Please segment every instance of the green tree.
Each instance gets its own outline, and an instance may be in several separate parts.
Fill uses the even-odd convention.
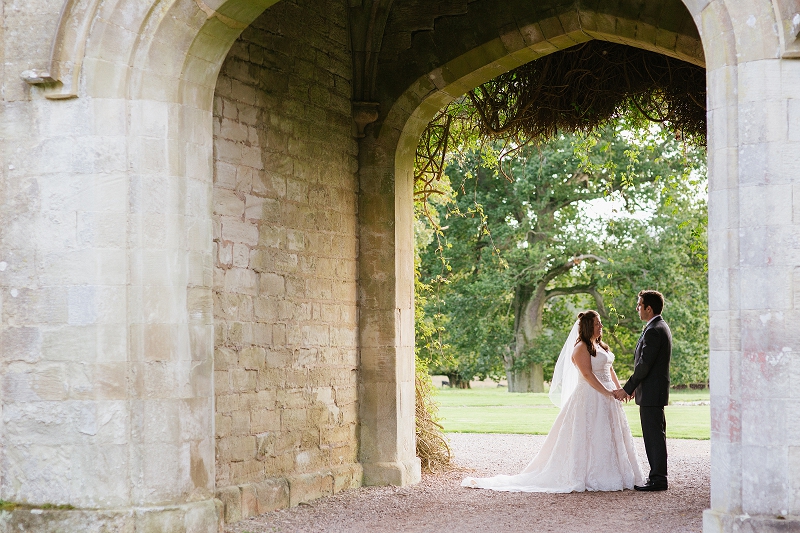
[[[673,333],[673,353],[671,376],[673,384],[682,385],[708,383],[708,342],[707,225],[707,207],[705,189],[705,177],[701,161],[694,161],[692,167],[699,170],[693,174],[688,172],[679,180],[663,186],[659,191],[659,200],[648,218],[631,218],[612,221],[607,227],[609,241],[616,249],[610,271],[609,304],[615,311],[614,316],[616,323],[610,330],[613,343],[619,347],[617,367],[633,371],[633,348],[643,325],[634,309],[638,291],[645,288],[657,289],[664,294],[666,302],[663,314]]]
[[[612,340],[624,351],[637,327],[630,316],[615,309],[627,309],[630,296],[655,278],[641,275],[642,247],[657,251],[649,260],[671,271],[658,279],[679,291],[692,290],[701,298],[705,281],[695,279],[697,269],[703,270],[702,234],[704,206],[689,182],[703,180],[702,151],[689,148],[655,130],[628,131],[621,120],[592,136],[562,135],[538,147],[522,147],[498,158],[506,147],[496,147],[489,157],[475,149],[451,160],[447,173],[452,195],[435,206],[435,217],[445,210],[443,234],[435,236],[420,254],[420,273],[424,279],[433,281],[439,296],[429,300],[430,324],[438,339],[417,352],[433,363],[432,368],[459,380],[505,374],[511,391],[541,391],[577,309],[594,306],[607,320]],[[632,213],[646,206],[655,214],[649,218],[598,216],[598,202],[613,200]],[[695,303],[687,307],[675,306],[689,329],[701,327],[708,314]],[[702,376],[702,365],[687,362],[680,370],[687,376]],[[685,351],[695,353],[703,339],[687,343]],[[441,225],[427,213],[428,232]]]

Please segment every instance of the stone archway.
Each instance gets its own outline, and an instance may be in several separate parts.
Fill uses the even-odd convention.
[[[376,417],[369,411],[361,411],[361,421],[376,442],[379,435],[396,439],[399,444],[391,450],[407,450],[404,464],[410,464],[413,458],[413,239],[413,163],[419,137],[429,121],[442,106],[477,85],[511,69],[552,52],[596,38],[637,46],[703,65],[704,61],[700,40],[689,13],[677,2],[667,1],[642,14],[636,5],[623,3],[605,11],[595,11],[589,7],[576,9],[573,2],[538,12],[529,5],[511,3],[489,17],[487,9],[474,4],[475,13],[458,13],[448,30],[437,36],[433,20],[446,27],[446,14],[425,12],[417,22],[419,32],[431,34],[417,41],[396,39],[404,45],[382,52],[378,67],[388,68],[407,59],[413,67],[387,78],[378,77],[375,92],[384,114],[368,128],[359,153],[361,190],[359,209],[362,236],[360,259],[362,270],[371,278],[390,280],[395,292],[362,280],[362,368],[379,363],[383,371],[378,381],[364,385],[365,403],[372,411],[396,413],[394,417]],[[457,44],[459,31],[466,32],[483,23],[480,39]],[[381,449],[362,439],[362,457],[381,457]],[[394,397],[378,392],[379,383],[383,388],[393,387],[398,391]],[[424,62],[416,63],[411,59],[415,52],[426,57]],[[388,37],[398,30],[390,20],[386,30]],[[383,247],[373,246],[374,242],[393,243]]]
[[[591,38],[616,40],[697,62],[704,56],[708,79],[709,156],[709,279],[710,287],[712,419],[712,509],[704,514],[704,531],[735,531],[737,527],[781,531],[800,509],[793,493],[798,485],[793,432],[795,386],[790,383],[796,341],[780,341],[796,313],[796,260],[781,253],[797,230],[790,194],[792,150],[799,131],[792,119],[800,65],[783,59],[795,57],[797,27],[786,20],[800,20],[797,9],[776,1],[777,24],[771,6],[715,1],[685,3],[703,39],[703,55],[698,36],[688,47],[685,33],[672,40],[658,40],[658,22],[648,28],[636,6],[615,5],[620,12],[593,12],[593,4],[549,13],[540,20],[510,17],[495,37],[475,46],[474,38],[460,51],[452,33],[450,42],[426,35],[417,40],[418,47],[428,46],[415,79],[402,84],[396,75],[376,91],[385,113],[369,130],[360,150],[362,190],[361,204],[362,228],[394,242],[393,255],[372,251],[373,263],[384,264],[383,275],[395,280],[396,292],[382,310],[394,334],[396,375],[408,374],[402,363],[410,359],[410,348],[401,342],[410,322],[411,237],[410,230],[412,165],[416,143],[428,120],[448,101],[484,81],[537,56]],[[413,39],[396,56],[412,57]],[[395,207],[388,218],[378,216],[388,208]],[[387,319],[392,311],[397,319],[393,326]],[[769,391],[766,402],[756,391]],[[660,14],[674,17],[675,11],[663,10]],[[756,34],[770,36],[758,41]]]
[[[237,37],[273,0],[155,0],[139,2],[66,0],[60,20],[50,0],[30,0],[41,9],[44,27],[59,28],[48,66],[39,50],[47,47],[42,35],[21,36],[36,67],[21,74],[26,83],[9,84],[4,124],[10,124],[4,172],[20,203],[1,232],[10,249],[0,264],[3,280],[2,497],[36,505],[69,504],[83,510],[16,511],[0,528],[24,526],[68,531],[137,528],[207,531],[216,529],[213,346],[212,104],[219,68]],[[788,527],[800,513],[796,436],[795,340],[791,325],[797,322],[796,181],[793,176],[800,139],[800,63],[785,59],[797,56],[797,10],[793,2],[685,1],[701,36],[709,83],[710,252],[712,423],[712,509],[705,516],[707,531]],[[420,477],[413,444],[413,271],[411,259],[411,161],[418,136],[430,116],[450,99],[485,80],[537,56],[589,38],[615,39],[693,60],[700,58],[697,35],[681,26],[688,18],[672,9],[678,2],[617,2],[603,12],[596,1],[555,3],[540,13],[526,1],[509,2],[492,11],[487,0],[448,2],[441,13],[382,0],[362,5],[388,17],[352,55],[366,60],[356,95],[367,119],[379,104],[381,112],[359,145],[358,241],[359,365],[359,457],[365,483],[411,484]],[[347,38],[327,41],[332,51],[347,58]],[[464,38],[436,41],[451,31]]]

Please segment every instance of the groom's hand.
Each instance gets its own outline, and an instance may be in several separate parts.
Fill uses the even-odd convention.
[[[631,400],[634,399],[634,395],[625,393],[625,398],[624,400],[626,403]],[[625,392],[624,389],[623,392]]]

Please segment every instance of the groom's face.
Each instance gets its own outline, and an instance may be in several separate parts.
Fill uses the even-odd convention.
[[[645,308],[643,301],[639,296],[638,301],[636,308],[639,316],[641,320],[646,321],[652,318],[652,308],[649,307]]]

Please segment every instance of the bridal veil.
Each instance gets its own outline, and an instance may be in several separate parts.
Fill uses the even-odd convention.
[[[579,372],[571,357],[578,338],[579,321],[576,320],[563,346],[557,361],[550,387],[549,397],[552,402],[560,408],[564,405],[577,386],[579,377]]]

